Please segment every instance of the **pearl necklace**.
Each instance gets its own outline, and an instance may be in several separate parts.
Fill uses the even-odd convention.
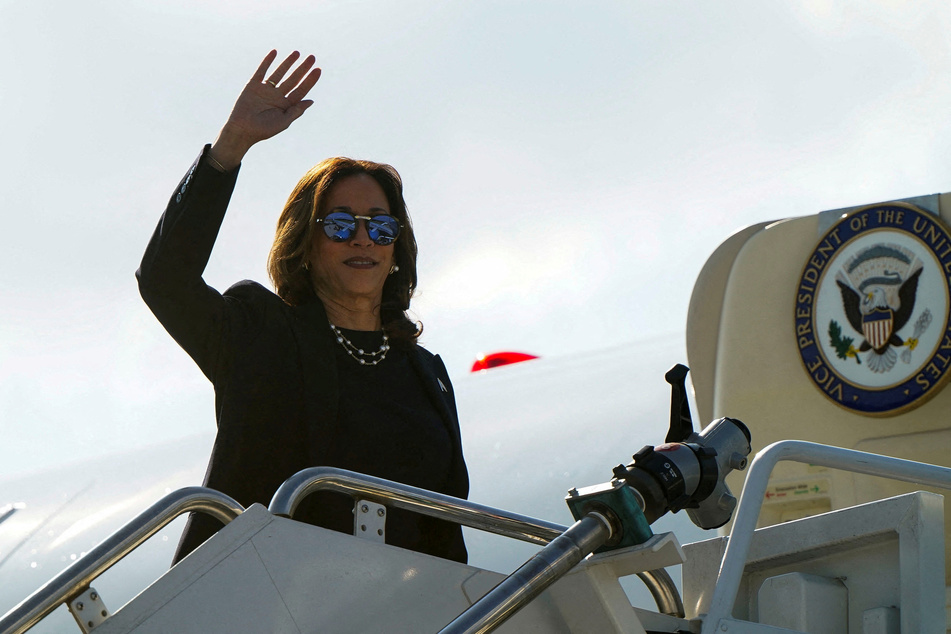
[[[384,360],[390,348],[388,341],[388,337],[384,330],[382,344],[375,352],[366,352],[351,342],[334,324],[330,323],[329,325],[335,336],[337,341],[351,357],[362,365],[366,365],[375,366]]]

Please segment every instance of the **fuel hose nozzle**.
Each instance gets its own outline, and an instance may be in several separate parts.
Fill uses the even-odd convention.
[[[672,390],[670,426],[665,443],[657,446],[646,446],[633,456],[633,462],[615,467],[613,476],[631,486],[649,524],[668,512],[676,512],[684,508],[693,523],[705,530],[722,526],[730,520],[737,501],[725,483],[725,478],[731,471],[745,469],[751,448],[751,435],[746,425],[736,419],[722,418],[713,422],[698,434],[693,431],[686,391],[685,381],[688,369],[679,363],[664,376]]]

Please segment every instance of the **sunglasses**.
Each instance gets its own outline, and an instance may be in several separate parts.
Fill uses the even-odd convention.
[[[333,242],[343,242],[349,240],[356,233],[358,220],[363,220],[369,237],[375,244],[383,246],[392,244],[400,234],[401,224],[395,217],[388,215],[365,216],[355,215],[345,212],[333,212],[315,222],[322,224],[325,233]]]

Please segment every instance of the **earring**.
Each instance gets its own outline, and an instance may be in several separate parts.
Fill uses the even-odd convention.
[[[392,265],[389,271],[390,276],[391,275],[396,272],[399,271],[399,266],[397,265]]]

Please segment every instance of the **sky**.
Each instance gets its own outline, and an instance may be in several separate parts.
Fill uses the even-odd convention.
[[[280,208],[303,171],[327,156],[343,155],[391,163],[400,171],[420,247],[418,292],[412,312],[426,326],[422,339],[460,379],[480,353],[514,349],[552,358],[654,338],[682,338],[692,284],[709,254],[736,229],[756,222],[951,190],[951,5],[943,1],[735,1],[475,2],[108,0],[89,2],[0,0],[0,53],[7,62],[0,101],[0,379],[0,477],[209,430],[213,427],[213,389],[140,300],[133,274],[166,201],[204,143],[212,142],[243,85],[269,49],[315,54],[324,73],[311,95],[316,104],[285,133],[250,150],[204,279],[221,291],[242,278],[268,283],[264,266]]]

